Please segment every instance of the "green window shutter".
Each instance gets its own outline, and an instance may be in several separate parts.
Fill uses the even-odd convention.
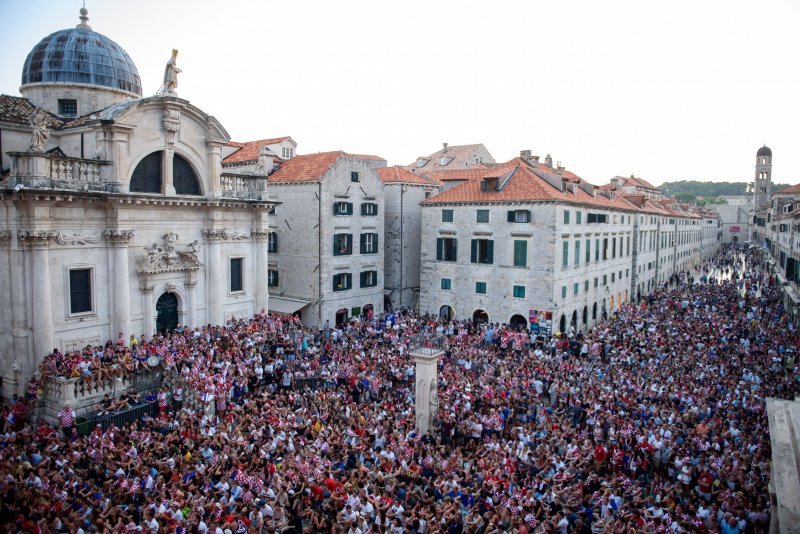
[[[378,244],[378,236],[377,232],[372,234],[373,238],[373,244],[374,246],[373,253],[377,253],[379,249]]]
[[[436,243],[436,259],[440,261],[443,259],[444,243],[444,239],[442,238],[437,238]]]
[[[365,287],[366,283],[366,272],[361,272],[360,275],[360,287]]]
[[[471,262],[473,263],[477,263],[477,258],[478,240],[472,238],[471,243]]]
[[[337,291],[338,289],[338,285],[337,283],[338,279],[338,275],[334,275],[333,278],[333,291]]]
[[[507,212],[507,222],[515,222],[515,212],[510,210],[510,211]]]
[[[367,204],[363,203],[361,205],[361,215],[363,216],[367,214]]]
[[[361,234],[360,237],[360,253],[365,254],[363,253],[367,252],[366,247],[366,234]]]
[[[515,240],[514,243],[514,266],[521,267],[527,266],[527,242],[522,240]]]
[[[352,287],[352,275],[351,273],[347,273],[346,276],[346,288],[349,289]]]
[[[486,263],[491,264],[493,263],[493,240],[487,240],[487,259]]]
[[[457,239],[453,238],[452,245],[452,253],[453,251],[452,257],[452,261],[457,261]]]

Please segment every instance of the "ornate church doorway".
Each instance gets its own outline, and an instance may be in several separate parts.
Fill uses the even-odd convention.
[[[178,301],[177,296],[173,293],[164,293],[159,298],[156,304],[157,317],[156,324],[157,331],[166,334],[167,330],[172,330],[176,328],[178,324]]]

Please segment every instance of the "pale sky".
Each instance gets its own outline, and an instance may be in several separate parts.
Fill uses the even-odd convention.
[[[543,157],[547,155],[594,184],[606,183],[613,175],[634,173],[656,184],[683,179],[744,181],[753,179],[756,150],[765,143],[773,149],[773,180],[779,183],[800,183],[800,0],[685,0],[653,1],[583,0],[473,1],[467,0],[331,1],[86,0],[92,28],[122,45],[137,65],[146,96],[156,93],[172,48],[179,48],[179,95],[220,120],[235,141],[290,135],[299,143],[298,153],[334,150],[381,155],[392,164],[407,164],[448,144],[484,143],[497,161],[506,161],[526,148]],[[77,24],[81,0],[0,0],[3,35],[0,92],[19,96],[20,74],[27,53],[45,35]]]

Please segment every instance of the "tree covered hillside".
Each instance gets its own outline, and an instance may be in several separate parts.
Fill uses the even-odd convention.
[[[661,191],[670,196],[674,196],[678,201],[695,203],[702,205],[706,204],[725,203],[724,200],[717,198],[721,196],[738,195],[742,195],[751,193],[752,182],[706,182],[691,180],[682,180],[684,181],[666,182],[660,186]],[[777,184],[773,186],[773,192],[788,186],[785,184]]]

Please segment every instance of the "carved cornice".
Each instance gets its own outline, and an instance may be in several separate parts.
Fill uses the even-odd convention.
[[[251,236],[256,239],[261,240],[268,239],[270,231],[264,228],[252,228],[251,231]]]
[[[50,231],[34,231],[20,230],[17,234],[22,245],[27,246],[40,246],[38,247],[49,246],[57,233]]]
[[[116,245],[125,245],[129,243],[133,238],[135,234],[134,230],[115,230],[109,229],[104,232],[104,236],[107,241],[111,244]]]
[[[237,231],[230,231],[225,228],[221,228],[217,229],[206,229],[202,231],[205,238],[210,241],[231,240],[244,240],[249,238],[248,234],[243,234]]]
[[[101,239],[101,234],[98,233],[87,236],[83,236],[77,233],[70,235],[60,232],[56,232],[54,238],[55,242],[61,245],[82,245],[99,243]]]
[[[11,238],[11,232],[9,231],[0,231],[0,246],[5,246],[9,245]]]

